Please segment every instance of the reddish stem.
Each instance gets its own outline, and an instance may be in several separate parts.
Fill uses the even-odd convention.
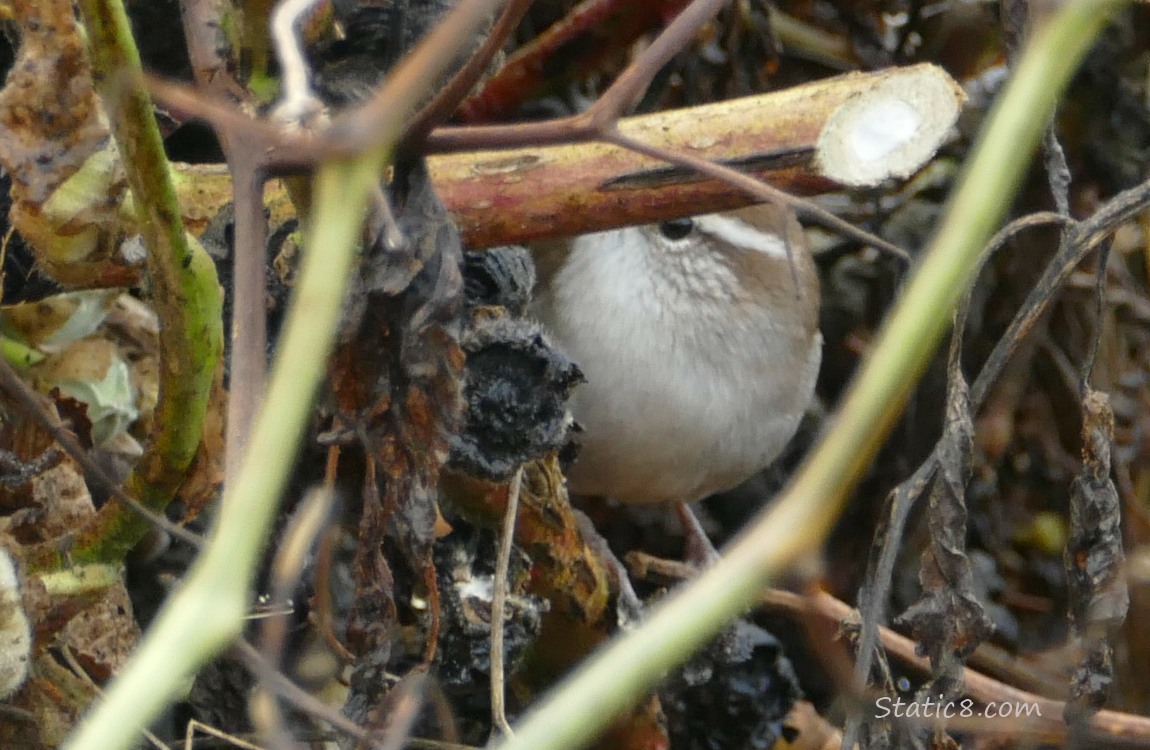
[[[504,65],[484,86],[482,90],[465,101],[459,111],[460,120],[469,123],[495,122],[509,119],[522,102],[537,95],[548,84],[585,76],[600,68],[609,56],[618,54],[643,35],[669,21],[688,4],[688,0],[657,0],[640,4],[623,0],[587,0],[532,41],[512,54]]]

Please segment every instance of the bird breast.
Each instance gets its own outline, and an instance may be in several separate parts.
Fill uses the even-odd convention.
[[[612,496],[624,502],[687,502],[733,486],[770,463],[792,437],[811,398],[821,355],[821,338],[817,330],[818,284],[806,250],[796,253],[796,274],[792,274],[783,243],[755,246],[765,236],[740,220],[714,215],[697,218],[693,237],[679,243],[661,236],[655,227],[627,228],[572,238],[566,258],[540,286],[532,309],[557,344],[580,366],[588,381],[574,393],[570,408],[583,429],[581,454],[567,476],[572,492]]]

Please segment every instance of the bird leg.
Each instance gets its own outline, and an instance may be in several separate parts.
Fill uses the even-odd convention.
[[[686,562],[699,569],[704,569],[712,565],[719,560],[720,556],[707,536],[699,520],[686,502],[676,503],[676,511],[685,537],[685,556]]]

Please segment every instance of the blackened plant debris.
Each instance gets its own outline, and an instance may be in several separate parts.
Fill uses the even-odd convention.
[[[466,412],[464,428],[451,439],[451,468],[490,481],[507,481],[521,465],[566,448],[572,424],[565,405],[573,388],[584,379],[577,366],[547,341],[538,325],[522,317],[530,301],[536,272],[530,254],[521,247],[501,247],[482,252],[468,253],[464,262],[464,289],[468,320],[462,343],[466,356],[465,388]]]
[[[502,307],[513,317],[522,317],[530,301],[533,288],[536,282],[535,263],[526,248],[515,246],[503,246],[490,249],[484,252],[465,253],[463,270],[465,305],[469,314],[474,314],[479,307]]]
[[[179,705],[176,717],[169,731],[172,741],[182,737],[184,726],[191,718],[213,727],[227,727],[233,732],[251,732],[253,728],[246,699],[256,682],[250,671],[231,656],[221,656],[199,671],[185,701]]]
[[[970,410],[969,389],[959,364],[966,305],[963,313],[959,315],[952,338],[948,369],[949,383],[946,424],[937,451],[940,469],[931,487],[929,506],[930,544],[923,554],[919,578],[923,591],[921,598],[897,619],[899,623],[910,625],[922,651],[929,655],[935,676],[920,692],[922,698],[939,695],[954,699],[961,691],[963,661],[993,633],[993,625],[975,591],[972,570],[966,551],[967,513],[965,494],[971,475],[974,429]]]
[[[343,37],[314,52],[315,86],[327,104],[341,107],[360,102],[371,94],[383,77],[454,4],[453,0],[377,0],[370,3],[334,3],[336,14],[344,31]],[[469,51],[457,64],[471,55]]]
[[[485,742],[490,729],[490,694],[489,685],[494,559],[494,536],[458,521],[456,531],[437,544],[435,556],[441,590],[443,622],[436,673],[441,688],[452,704],[463,741],[479,745]],[[508,673],[514,674],[526,651],[541,632],[543,615],[550,609],[546,599],[525,593],[531,561],[520,549],[514,547],[510,561],[508,597],[505,604],[504,640]]]
[[[801,694],[796,676],[777,639],[767,631],[744,620],[739,620],[660,686],[659,693],[673,747],[679,750],[724,750],[728,748],[746,748],[750,750],[765,750],[774,746],[782,731],[784,717]]]
[[[514,319],[481,319],[464,335],[463,346],[467,355],[465,396],[467,404],[466,427],[452,439],[451,466],[466,473],[493,481],[506,480],[523,464],[560,451],[566,445],[571,425],[566,403],[573,387],[583,379],[580,371],[566,356],[549,344],[536,324]]]
[[[409,47],[401,43],[404,23],[402,18],[394,18],[395,8],[360,6],[338,14],[344,30],[342,37],[316,51],[315,83],[325,102],[337,106],[344,106],[362,101],[378,85],[386,71],[398,61],[397,52]]]
[[[432,187],[422,159],[395,164],[391,182],[383,187],[405,241],[396,247],[386,242],[384,226],[368,226],[369,241],[348,298],[331,372],[335,412],[331,433],[337,441],[361,446],[365,462],[361,512],[353,571],[355,594],[348,621],[348,646],[357,657],[344,713],[359,724],[374,724],[391,687],[392,634],[401,617],[419,622],[424,636],[423,663],[433,661],[440,631],[439,589],[432,553],[438,509],[439,472],[448,452],[448,438],[458,430],[462,413],[461,382],[463,355],[459,342],[462,309],[461,246],[458,232]],[[424,3],[388,2],[385,15],[361,20],[392,43],[381,59],[373,47],[360,63],[341,71],[338,59],[324,62],[321,81],[343,80],[348,91],[334,99],[361,100],[381,77],[438,18],[444,6],[438,0]],[[398,564],[414,573],[413,596],[397,601],[393,573]],[[391,552],[401,559],[385,559],[384,541]],[[416,597],[427,607],[408,607]],[[356,31],[354,35],[361,41],[372,35]]]
[[[1107,394],[1089,388],[1083,398],[1082,467],[1071,488],[1070,507],[1070,534],[1064,554],[1064,563],[1068,578],[1070,615],[1077,633],[1083,640],[1085,654],[1071,678],[1071,696],[1066,705],[1065,717],[1071,722],[1082,721],[1104,704],[1113,680],[1113,656],[1111,640],[1125,619],[1129,605],[1129,597],[1123,574],[1124,560],[1119,497],[1110,476],[1114,418]]]
[[[386,690],[383,674],[390,645],[388,618],[395,611],[388,564],[381,550],[384,533],[394,538],[408,568],[415,572],[428,605],[425,661],[432,659],[439,630],[438,588],[431,554],[437,510],[439,469],[447,453],[447,438],[457,430],[461,414],[462,351],[458,343],[462,284],[460,272],[461,252],[458,234],[432,190],[422,164],[405,170],[394,185],[402,232],[409,239],[404,248],[392,251],[375,242],[362,264],[352,303],[358,313],[344,322],[353,327],[342,336],[333,367],[333,392],[338,408],[335,433],[354,436],[364,450],[367,467],[354,573],[357,597],[349,619],[349,644],[360,659],[352,676],[352,693],[344,710],[353,719],[362,722]],[[406,288],[392,294],[386,269],[417,269]]]

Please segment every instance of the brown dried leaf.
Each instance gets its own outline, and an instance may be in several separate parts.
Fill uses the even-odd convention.
[[[50,653],[45,652],[34,661],[30,682],[8,702],[11,707],[27,712],[33,718],[29,722],[15,717],[0,719],[0,746],[25,750],[54,750],[61,747],[79,719],[88,709],[96,696],[94,688],[57,661]]]
[[[460,273],[461,249],[458,234],[431,188],[422,166],[409,172],[396,192],[403,192],[399,224],[408,242],[397,251],[375,243],[366,253],[332,368],[337,430],[361,443],[368,463],[354,572],[356,591],[349,622],[349,638],[360,659],[355,668],[347,713],[362,719],[381,697],[384,684],[376,678],[388,658],[396,605],[389,565],[381,553],[385,533],[394,538],[404,566],[415,573],[414,592],[427,601],[424,660],[432,658],[439,631],[438,589],[432,551],[436,530],[439,472],[448,452],[448,440],[461,423],[463,353],[459,343],[462,282]]]
[[[34,666],[29,682],[10,699],[11,705],[35,716],[35,730],[10,717],[0,717],[0,744],[6,747],[57,747],[94,696],[86,677],[77,676],[57,660],[65,648],[90,678],[98,682],[108,679],[124,664],[141,635],[122,579],[109,587],[77,595],[50,594],[38,577],[23,581],[22,602],[35,633]],[[23,510],[3,519],[12,534],[11,550],[18,558],[23,545],[64,538],[96,513],[82,474],[70,458],[64,457],[58,464],[35,477],[29,482]],[[17,445],[31,445],[47,438],[31,423],[21,422],[13,430]]]
[[[30,208],[40,205],[97,150],[109,133],[99,120],[99,107],[90,73],[84,41],[70,0],[13,0],[13,17],[19,20],[21,37],[19,55],[0,94],[0,160],[13,178],[13,196],[18,201],[28,203]]]
[[[113,252],[120,203],[126,189],[115,146],[110,143],[93,85],[83,37],[70,0],[14,0],[12,9],[22,37],[19,55],[0,94],[0,163],[13,178],[11,222],[34,250],[38,264],[58,280],[66,284],[112,286],[136,274],[123,265],[106,262]]]
[[[61,461],[59,465],[33,479],[31,497],[33,506],[40,511],[34,530],[38,542],[62,538],[72,533],[95,515],[95,509],[81,471],[69,457]]]
[[[973,587],[973,576],[966,550],[967,518],[965,492],[971,473],[974,429],[970,409],[968,386],[958,366],[960,332],[952,343],[946,425],[937,452],[940,470],[931,487],[929,511],[930,545],[923,555],[920,579],[923,589],[923,596],[898,619],[910,624],[922,650],[930,656],[937,678],[925,691],[951,693],[960,685],[962,661],[993,632],[993,626]]]
[[[1125,619],[1130,600],[1123,572],[1125,560],[1121,527],[1121,505],[1111,476],[1111,451],[1113,444],[1114,417],[1107,394],[1090,389],[1083,398],[1082,469],[1071,486],[1069,536],[1064,556],[1064,565],[1067,571],[1070,615],[1076,631],[1083,640],[1087,652],[1071,679],[1071,696],[1066,705],[1067,720],[1081,720],[1105,703],[1113,678],[1111,638]]]
[[[141,632],[133,616],[133,611],[126,588],[121,582],[104,591],[100,597],[76,615],[62,631],[60,644],[69,647],[79,663],[95,681],[102,682],[114,675],[125,663],[141,637]]]

